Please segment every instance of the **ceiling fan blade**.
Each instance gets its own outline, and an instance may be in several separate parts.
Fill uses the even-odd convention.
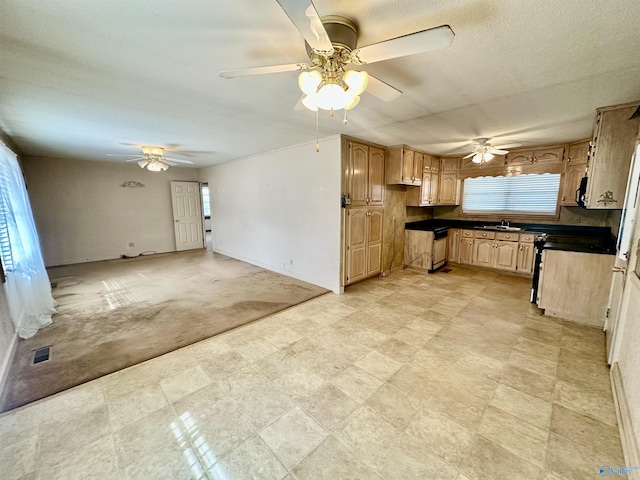
[[[334,50],[328,35],[313,3],[309,0],[276,0],[279,4],[310,46],[315,50],[331,54]]]
[[[145,158],[146,157],[141,156],[137,156],[135,157],[125,161],[126,162],[133,162],[138,161]]]
[[[381,80],[369,74],[368,84],[365,91],[370,94],[386,102],[389,102],[398,98],[402,93],[401,91]]]
[[[277,73],[301,70],[308,66],[302,62],[297,64],[288,64],[249,68],[230,70],[220,72],[220,76],[228,79],[247,76],[259,75]]]
[[[500,155],[505,155],[510,152],[506,151],[508,150],[503,150],[495,148],[491,148],[488,153]]]
[[[162,159],[163,163],[165,161],[169,161],[178,163],[189,164],[194,164],[194,162],[186,160],[177,159],[169,157],[163,157]]]
[[[502,145],[494,147],[496,149],[500,149],[500,150],[512,148],[516,148],[522,146],[522,144],[520,143],[514,143],[510,144]]]
[[[446,48],[452,44],[455,35],[451,28],[447,25],[443,25],[438,27],[406,35],[367,46],[360,49],[356,50],[357,55],[360,60],[365,63],[372,63],[395,58],[417,54]]]
[[[140,156],[137,154],[107,154],[107,156],[114,157],[129,157]]]
[[[476,155],[477,152],[473,152],[463,157],[463,159],[465,159],[473,156]]]

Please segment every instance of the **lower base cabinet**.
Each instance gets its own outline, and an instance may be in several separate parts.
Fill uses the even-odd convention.
[[[345,275],[344,284],[348,285],[378,274],[382,272],[382,241],[383,207],[350,207],[346,209],[345,228]]]
[[[574,321],[578,323],[599,327],[603,327],[607,308],[609,291],[615,256],[602,254],[553,250],[544,250],[540,274],[537,303],[539,308],[544,309],[544,314]]]

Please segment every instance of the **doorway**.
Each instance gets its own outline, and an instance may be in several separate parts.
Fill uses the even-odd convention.
[[[208,250],[212,250],[212,224],[211,217],[210,198],[210,194],[209,190],[208,183],[202,183],[201,186],[202,206],[203,220],[204,230],[205,246]]]
[[[198,182],[171,181],[171,190],[173,213],[176,250],[180,251],[199,248],[203,248],[203,226],[201,208],[200,186]]]

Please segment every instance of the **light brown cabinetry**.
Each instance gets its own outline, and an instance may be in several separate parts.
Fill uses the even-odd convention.
[[[447,259],[449,262],[458,263],[460,255],[460,247],[461,243],[460,230],[458,229],[449,229],[448,236],[448,244]]]
[[[489,239],[475,239],[473,245],[473,251],[472,264],[485,267],[492,268],[494,260],[494,249],[495,245],[493,240]]]
[[[388,184],[400,184],[404,185],[417,186],[421,185],[423,166],[423,153],[414,150],[406,146],[393,146],[388,149],[389,154],[386,165],[386,180]]]
[[[434,233],[430,231],[410,230],[405,230],[404,262],[404,266],[427,271],[432,269],[433,257]]]
[[[580,185],[581,179],[585,176],[589,150],[589,140],[568,145],[568,152],[565,164],[560,205],[565,206],[577,206],[576,197],[576,193]]]
[[[421,186],[418,188],[408,188],[407,193],[406,206],[431,206],[455,204],[457,197],[457,173],[447,172],[445,185],[447,197],[447,203],[441,203],[442,197],[440,188],[441,186],[441,159],[424,153],[423,158],[423,169]],[[449,202],[452,198],[453,202]]]
[[[562,318],[593,326],[602,327],[604,323],[614,260],[615,256],[599,254],[553,250],[544,250],[542,259],[537,302],[539,307],[545,310],[545,315]]]
[[[508,174],[545,173],[562,173],[564,169],[564,146],[556,146],[528,150],[513,150],[508,153],[506,159],[506,169]]]
[[[597,109],[593,138],[591,143],[592,147],[587,170],[587,191],[585,197],[585,207],[593,209],[621,209],[624,201],[631,160],[633,153],[640,123],[640,118],[629,119],[640,104],[635,103]]]
[[[520,235],[517,233],[477,231],[473,231],[472,256],[471,264],[479,266],[514,272],[519,270],[518,263],[520,256]],[[522,273],[531,274],[531,268],[523,265]],[[530,269],[524,271],[525,267]]]
[[[380,206],[384,204],[384,195],[385,153],[384,149],[353,141],[347,141],[346,194],[350,200],[352,206]]]
[[[459,263],[464,264],[473,264],[474,234],[474,230],[461,230],[461,238],[459,254]]]
[[[532,274],[533,270],[535,254],[534,243],[523,243],[521,242],[518,247],[518,251],[517,262],[516,270],[521,273]]]
[[[381,272],[382,252],[382,231],[383,207],[349,207],[346,209],[345,234],[346,251],[345,256],[345,286]]]

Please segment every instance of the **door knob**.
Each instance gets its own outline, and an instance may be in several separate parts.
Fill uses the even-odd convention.
[[[179,219],[175,219],[175,223],[179,223]]]

